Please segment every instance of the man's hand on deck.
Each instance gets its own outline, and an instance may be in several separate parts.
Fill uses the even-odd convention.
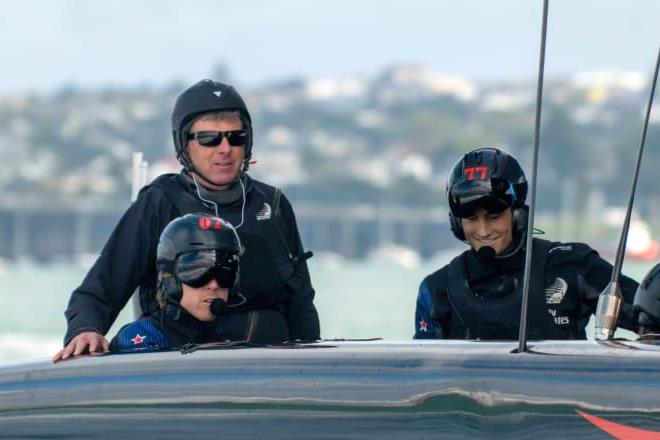
[[[76,336],[70,341],[68,345],[58,352],[52,359],[54,363],[86,353],[104,353],[109,351],[109,344],[106,338],[102,334],[90,331],[81,333]]]

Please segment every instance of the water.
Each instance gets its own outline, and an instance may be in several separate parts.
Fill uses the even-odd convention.
[[[321,330],[324,338],[359,338],[380,337],[390,339],[411,339],[413,332],[414,309],[418,286],[423,277],[446,264],[456,251],[444,254],[410,267],[382,259],[357,261],[328,257],[315,257],[310,260],[310,269],[317,294],[315,302],[321,319]],[[63,313],[72,290],[79,285],[86,271],[82,266],[71,264],[40,265],[25,262],[14,265],[0,265],[0,293],[6,313],[0,321],[0,362],[31,359],[51,356],[60,349],[66,325]],[[653,262],[631,262],[624,264],[624,272],[638,280],[652,267]],[[113,336],[119,327],[133,319],[129,306],[121,314],[108,335]],[[635,336],[626,332],[621,334],[630,338]]]

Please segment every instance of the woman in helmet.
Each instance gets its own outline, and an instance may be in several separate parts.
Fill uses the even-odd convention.
[[[497,148],[480,148],[465,154],[451,170],[447,186],[450,227],[456,238],[468,244],[471,248],[452,260],[449,264],[425,278],[420,285],[415,315],[415,338],[488,339],[517,339],[520,319],[528,208],[525,204],[527,184],[522,168],[513,156]],[[600,257],[596,251],[581,243],[560,243],[534,238],[533,246],[528,307],[528,334],[531,339],[586,339],[585,326],[596,309],[599,292],[609,283],[612,266]],[[621,279],[621,289],[624,297],[619,324],[628,329],[636,329],[631,306],[637,283],[624,275]]]
[[[123,327],[109,345],[112,351],[177,348],[189,343],[200,343],[229,340],[238,340],[256,343],[274,343],[289,339],[285,317],[278,311],[271,309],[244,311],[239,309],[247,301],[237,288],[241,247],[239,236],[232,225],[220,218],[203,214],[188,214],[170,222],[161,234],[157,250],[158,284],[158,298],[160,309],[151,315]]]

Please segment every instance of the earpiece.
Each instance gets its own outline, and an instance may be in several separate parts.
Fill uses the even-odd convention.
[[[457,239],[461,241],[466,241],[466,239],[462,226],[460,218],[455,217],[451,211],[449,213],[449,218],[450,228],[452,232]]]
[[[158,282],[157,286],[158,290],[158,295],[162,298],[162,302],[161,306],[164,308],[165,312],[171,319],[178,320],[181,313],[181,309],[179,305],[183,290],[180,281],[170,274],[161,272],[158,276]]]
[[[524,205],[513,209],[513,230],[520,238],[526,233],[528,221],[529,209],[528,205]]]

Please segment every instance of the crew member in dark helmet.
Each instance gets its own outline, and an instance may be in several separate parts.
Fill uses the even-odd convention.
[[[314,295],[306,260],[312,254],[303,250],[292,206],[279,189],[251,178],[247,173],[252,156],[253,132],[251,117],[244,101],[233,86],[210,80],[202,80],[184,91],[177,99],[172,114],[172,131],[176,154],[183,167],[181,174],[164,174],[142,189],[138,197],[121,219],[103,249],[99,257],[79,287],[72,293],[65,315],[68,322],[63,349],[53,357],[54,362],[88,352],[107,352],[108,343],[104,336],[137,287],[140,293],[140,305],[145,316],[157,311],[156,290],[157,281],[156,250],[161,232],[170,221],[187,213],[201,212],[223,218],[235,226],[245,250],[241,259],[240,292],[247,298],[242,310],[253,310],[276,307],[285,315],[291,340],[315,340],[320,338],[318,315],[313,303]]]
[[[514,340],[518,338],[521,308],[528,207],[525,203],[528,185],[522,168],[513,156],[497,148],[482,148],[467,152],[450,171],[447,187],[450,227],[455,237],[471,247],[452,260],[449,264],[428,276],[421,283],[417,299],[414,338],[482,339]],[[528,335],[530,339],[586,339],[585,326],[596,309],[599,292],[610,282],[612,266],[600,257],[596,251],[583,243],[560,243],[534,238],[533,245],[528,308]],[[623,275],[620,280],[624,299],[618,325],[634,331],[636,327],[632,311],[632,301],[638,283]]]
[[[649,272],[641,282],[634,298],[633,306],[639,327],[638,332],[641,341],[652,341],[655,343],[660,343],[660,264],[656,264]]]
[[[285,318],[279,309],[267,308],[231,314],[232,310],[247,301],[237,288],[241,247],[239,236],[232,225],[217,217],[201,214],[187,214],[170,222],[161,234],[157,249],[158,287],[157,296],[160,309],[150,315],[123,327],[110,343],[111,351],[132,351],[136,350],[178,348],[189,343],[203,343],[229,340],[259,343],[276,343],[288,339],[288,331]]]

